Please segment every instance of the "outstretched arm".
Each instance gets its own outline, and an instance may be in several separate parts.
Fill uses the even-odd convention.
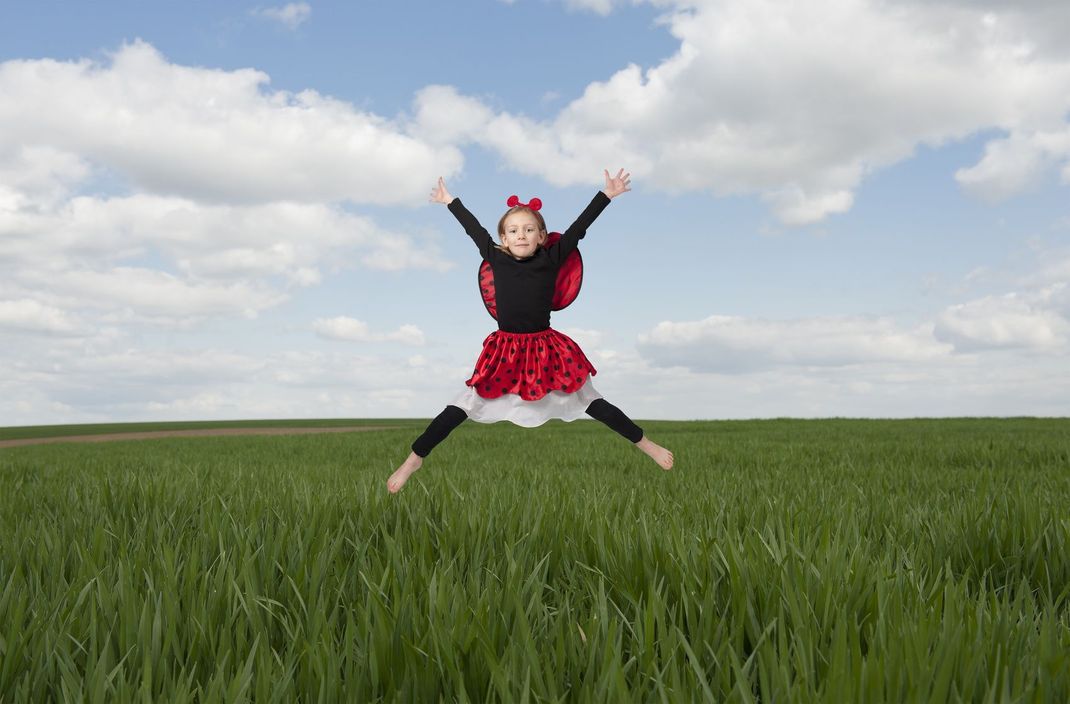
[[[587,207],[576,220],[562,235],[560,239],[550,250],[551,257],[559,264],[578,246],[578,241],[584,237],[588,228],[609,203],[611,199],[625,192],[630,190],[630,174],[625,174],[621,168],[615,177],[610,176],[608,170],[605,170],[606,186],[598,192]]]
[[[446,204],[450,211],[460,223],[478,248],[483,259],[489,260],[495,250],[493,241],[486,229],[482,226],[471,212],[467,210],[459,198],[452,196],[447,189],[443,178],[439,177],[437,187],[431,191],[431,202]]]

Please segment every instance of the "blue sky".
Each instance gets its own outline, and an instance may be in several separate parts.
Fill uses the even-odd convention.
[[[550,229],[563,230],[602,184],[602,168],[632,170],[634,190],[613,201],[581,244],[587,273],[578,302],[553,316],[553,326],[578,340],[599,370],[594,382],[606,397],[637,419],[865,416],[1066,415],[1070,409],[1070,124],[1069,8],[1058,2],[813,2],[698,0],[490,0],[466,3],[28,2],[0,9],[0,339],[0,425],[214,418],[431,417],[462,388],[486,334],[494,328],[476,293],[477,253],[446,209],[426,202],[437,175],[490,227],[511,194],[541,197]]]

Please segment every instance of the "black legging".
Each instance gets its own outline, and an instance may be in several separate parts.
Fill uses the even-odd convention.
[[[420,457],[426,457],[434,447],[446,438],[452,430],[462,423],[468,417],[462,408],[447,404],[444,410],[432,421],[422,435],[415,440],[411,450]],[[643,436],[643,431],[617,407],[603,399],[597,399],[588,406],[585,412],[606,425],[633,443],[639,442]]]

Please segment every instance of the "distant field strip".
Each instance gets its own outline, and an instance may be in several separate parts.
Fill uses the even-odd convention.
[[[273,427],[251,428],[208,428],[184,430],[169,430],[137,432],[78,435],[0,440],[0,448],[39,444],[69,442],[102,442],[122,440],[131,440],[184,437],[245,435],[278,435],[353,432],[397,429],[398,426],[355,426],[353,427]]]

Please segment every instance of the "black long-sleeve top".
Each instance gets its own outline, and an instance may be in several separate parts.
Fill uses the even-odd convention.
[[[477,246],[483,259],[489,263],[494,274],[498,326],[501,331],[520,333],[538,332],[550,328],[550,315],[558,270],[568,254],[575,250],[587,229],[610,202],[610,198],[599,190],[590,203],[555,244],[549,247],[539,247],[532,256],[519,260],[496,248],[490,234],[466,208],[457,197],[447,206]]]

